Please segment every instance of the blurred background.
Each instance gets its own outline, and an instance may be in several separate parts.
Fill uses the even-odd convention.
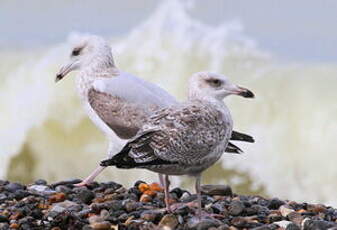
[[[63,63],[67,62],[70,52],[69,37],[86,33],[102,35],[110,42],[118,67],[160,85],[181,100],[185,99],[187,78],[194,72],[208,70],[228,75],[232,81],[250,89],[256,94],[256,99],[252,100],[236,97],[225,99],[233,115],[235,129],[253,135],[257,142],[253,144],[236,143],[246,152],[242,155],[224,155],[220,162],[206,172],[202,183],[229,183],[237,193],[254,194],[311,202],[322,202],[337,206],[337,149],[336,145],[337,123],[337,30],[335,29],[337,2],[332,0],[315,1],[311,0],[292,1],[264,0],[250,1],[238,0],[186,1],[127,0],[121,1],[103,0],[99,1],[77,0],[46,1],[42,0],[0,0],[0,178],[29,183],[38,178],[46,179],[50,182],[72,178],[82,178],[88,175],[106,155],[107,144],[103,135],[88,119],[77,96],[74,81],[74,73],[58,84],[54,83],[55,74]],[[158,178],[155,174],[144,170],[118,170],[111,167],[96,179],[100,181],[114,180],[127,186],[140,179],[150,182]],[[190,188],[193,180],[187,177],[174,177],[174,184]]]

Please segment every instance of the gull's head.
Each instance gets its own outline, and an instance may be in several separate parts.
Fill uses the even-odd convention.
[[[245,88],[241,87],[230,82],[227,77],[223,75],[210,72],[199,72],[192,75],[190,79],[189,86],[189,97],[212,97],[221,100],[227,96],[232,95],[238,95],[247,98],[254,98],[254,94],[249,90]]]
[[[64,78],[68,74],[73,71],[80,70],[87,68],[91,68],[97,66],[101,68],[108,67],[114,67],[114,63],[112,55],[111,48],[107,42],[102,38],[98,36],[90,35],[88,36],[84,36],[76,39],[71,43],[73,43],[68,62],[64,65],[61,68],[57,74],[55,80],[56,82]]]

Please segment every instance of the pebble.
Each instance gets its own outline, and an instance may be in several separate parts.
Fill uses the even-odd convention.
[[[0,230],[6,229],[16,229],[31,230],[50,229],[54,230],[67,229],[141,229],[175,229],[179,230],[188,229],[231,230],[249,229],[260,230],[302,230],[324,229],[337,230],[337,209],[320,204],[299,203],[291,201],[284,201],[277,198],[267,199],[260,196],[249,196],[233,194],[228,186],[215,186],[209,185],[203,186],[202,202],[203,206],[203,214],[208,213],[210,217],[204,217],[200,220],[196,218],[196,195],[180,188],[175,188],[170,191],[172,202],[177,203],[173,213],[169,213],[165,210],[164,197],[161,187],[154,183],[148,184],[142,181],[137,183],[134,187],[127,189],[114,182],[102,183],[95,182],[85,187],[77,187],[72,184],[80,180],[68,180],[49,185],[46,181],[38,180],[27,187],[21,184],[0,180]]]
[[[82,182],[82,180],[78,179],[68,179],[70,180],[66,180],[54,183],[49,186],[54,187],[61,185],[71,185],[76,184]]]
[[[284,220],[282,221],[274,222],[274,224],[276,224],[281,227],[284,228],[285,228],[290,224],[292,223],[290,221],[286,221]]]
[[[29,186],[28,189],[29,191],[36,192],[43,194],[51,194],[56,193],[56,191],[49,188],[48,186],[44,185],[31,185],[33,186]]]
[[[300,213],[296,212],[292,212],[287,215],[287,216],[289,220],[299,226],[300,226],[304,218],[303,217]]]
[[[80,201],[86,204],[89,204],[95,197],[95,193],[85,188],[82,189],[78,192],[77,197]]]
[[[337,227],[337,223],[335,222],[336,223],[320,220],[315,220],[305,219],[303,225],[303,230],[327,230],[334,227]]]
[[[269,210],[270,209],[275,209],[273,210],[279,209],[280,206],[284,204],[285,204],[285,202],[281,200],[277,199],[279,198],[274,198],[272,199],[271,199],[268,205]]]
[[[213,227],[217,227],[221,225],[221,221],[219,221],[213,218],[206,218],[199,220],[199,218],[195,217],[193,217],[189,219],[187,223],[187,229],[191,229],[200,230],[208,229]]]
[[[12,193],[16,192],[16,191],[25,189],[25,186],[18,183],[8,183],[10,184],[6,184],[4,187],[5,190]]]
[[[63,212],[73,206],[78,206],[78,204],[74,202],[66,200],[66,201],[61,202],[57,203],[54,204],[50,210],[52,212],[56,212],[58,213]]]
[[[161,214],[161,213],[151,210],[147,211],[142,212],[142,213],[140,217],[140,218],[150,222],[154,222]]]
[[[7,217],[2,215],[0,215],[0,223],[7,222],[9,221]]]
[[[213,195],[226,196],[231,196],[233,195],[231,187],[227,185],[202,185],[201,188],[201,193],[206,195],[215,196]]]
[[[294,210],[290,208],[290,207],[286,205],[281,205],[283,206],[280,206],[279,210],[281,214],[283,217],[288,217],[286,216],[292,212],[294,212]]]
[[[35,181],[34,184],[37,185],[47,185],[47,181],[42,179],[39,179]]]
[[[301,230],[299,226],[294,223],[291,223],[287,225],[286,230]]]
[[[230,205],[228,210],[230,215],[236,216],[240,215],[243,211],[245,207],[243,203],[242,202],[238,200],[233,200],[235,201],[232,201]]]
[[[105,221],[103,222],[98,222],[90,224],[90,227],[95,230],[107,230],[111,229],[111,224],[109,222]]]
[[[178,224],[178,220],[176,216],[172,214],[168,214],[164,216],[159,223],[158,226],[159,229],[168,230],[174,230],[179,223]]]

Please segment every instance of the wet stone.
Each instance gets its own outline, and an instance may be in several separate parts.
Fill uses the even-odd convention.
[[[82,182],[82,180],[78,179],[69,179],[71,180],[66,180],[55,183],[50,185],[51,187],[55,187],[61,185],[72,185]]]
[[[0,215],[0,223],[7,222],[9,221],[7,217],[2,215]]]
[[[60,185],[55,187],[55,191],[61,193],[70,193],[72,191],[71,188],[68,187],[64,185]]]
[[[280,215],[275,213],[273,213],[269,215],[268,216],[267,218],[269,223],[278,222],[276,221],[280,221],[284,218]]]
[[[287,226],[285,230],[301,230],[299,226],[293,223],[291,223],[288,225]]]
[[[288,219],[299,226],[300,226],[304,218],[303,217],[300,213],[296,212],[292,212],[287,215]]]
[[[276,224],[281,227],[284,228],[285,228],[290,224],[292,223],[289,221],[282,220],[284,221],[280,221],[273,223]]]
[[[175,215],[171,214],[168,214],[164,216],[160,221],[158,225],[159,228],[161,229],[170,230],[174,230],[179,223],[177,217]]]
[[[86,204],[88,204],[95,198],[95,194],[91,191],[87,189],[81,189],[78,193],[76,197],[82,202]]]
[[[149,210],[150,211],[146,211],[142,212],[141,217],[140,215],[141,219],[147,220],[145,221],[153,222],[162,215],[161,214],[161,213],[155,211]]]
[[[275,210],[279,209],[280,206],[284,204],[285,204],[285,202],[276,198],[272,198],[274,199],[271,199],[268,205],[268,208],[271,209]]]
[[[39,179],[35,181],[34,184],[37,185],[47,185],[47,181],[42,179]]]
[[[201,188],[201,193],[207,195],[214,195],[227,196],[231,196],[233,195],[231,187],[226,185],[202,185]]]
[[[201,219],[200,221],[197,217],[193,217],[188,221],[187,226],[188,229],[202,230],[220,226],[222,223],[219,221],[213,218],[214,219],[209,218]]]
[[[99,222],[90,224],[90,227],[95,230],[107,230],[111,229],[111,224],[109,222],[105,221],[103,222]]]
[[[67,200],[66,201],[60,202],[53,204],[52,208],[50,210],[51,212],[55,212],[58,213],[63,212],[68,209],[70,209],[70,208],[75,206],[76,207],[80,206],[77,203]]]
[[[7,195],[6,195],[2,193],[0,195],[0,202],[1,202],[7,199],[8,198]]]
[[[6,191],[14,193],[15,192],[19,190],[24,190],[25,188],[26,187],[18,183],[10,183],[6,185],[4,186],[6,187],[4,187]]]
[[[175,194],[176,196],[176,198],[180,199],[182,195],[186,192],[188,191],[182,189],[178,187],[176,188],[175,188],[169,192],[172,194]]]
[[[279,211],[280,211],[282,216],[285,217],[292,212],[294,212],[294,210],[290,208],[290,207],[286,205],[282,205],[281,207],[280,205]]]
[[[200,220],[196,218],[196,195],[192,195],[187,191],[177,188],[170,191],[172,202],[176,202],[173,214],[169,213],[165,210],[163,193],[158,185],[152,184],[139,183],[137,187],[133,187],[128,190],[115,182],[103,183],[96,183],[83,187],[77,187],[68,181],[58,182],[54,188],[42,181],[37,181],[32,185],[26,187],[17,183],[4,182],[0,181],[0,230],[9,229],[9,225],[14,229],[32,230],[49,229],[55,230],[66,229],[114,229],[118,226],[122,229],[175,229],[179,230],[188,229],[229,230],[251,229],[260,230],[298,230],[302,226],[303,230],[312,229],[322,229],[337,230],[337,209],[319,204],[298,203],[291,201],[283,201],[276,198],[268,199],[258,196],[233,195],[229,196],[220,195],[219,186],[211,186],[214,195],[202,194],[203,211],[220,215],[212,218],[206,216]],[[152,198],[146,202],[139,202],[140,197],[144,194]],[[49,190],[54,191],[52,194],[48,194]]]
[[[326,230],[330,228],[337,227],[337,223],[330,222],[326,221],[318,220],[305,220],[303,226],[303,230]]]
[[[242,202],[238,200],[233,200],[235,201],[232,201],[228,209],[228,213],[231,215],[236,216],[242,213],[245,207]]]
[[[31,185],[33,186],[29,186],[28,189],[29,191],[34,192],[45,194],[52,194],[56,192],[56,191],[49,188],[48,186],[44,185]]]
[[[251,229],[254,230],[278,230],[279,228],[279,226],[275,224],[269,224],[261,226]]]

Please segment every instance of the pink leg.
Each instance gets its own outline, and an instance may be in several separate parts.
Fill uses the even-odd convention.
[[[80,183],[76,184],[74,184],[74,186],[78,186],[78,187],[87,185],[93,182],[94,180],[106,167],[98,166],[100,167],[98,167],[86,178]]]
[[[201,180],[201,175],[197,175],[199,176],[196,176],[196,182],[195,187],[197,195],[198,208],[197,215],[199,219],[201,219],[201,215],[202,211],[201,206],[202,206],[201,201],[201,187],[200,189],[201,184],[200,186]]]
[[[159,177],[160,186],[163,187],[165,186],[164,175],[159,173],[158,175]]]
[[[165,175],[164,186],[165,202],[166,207],[167,211],[171,212],[172,211],[169,203],[169,189],[170,183],[168,175]]]

